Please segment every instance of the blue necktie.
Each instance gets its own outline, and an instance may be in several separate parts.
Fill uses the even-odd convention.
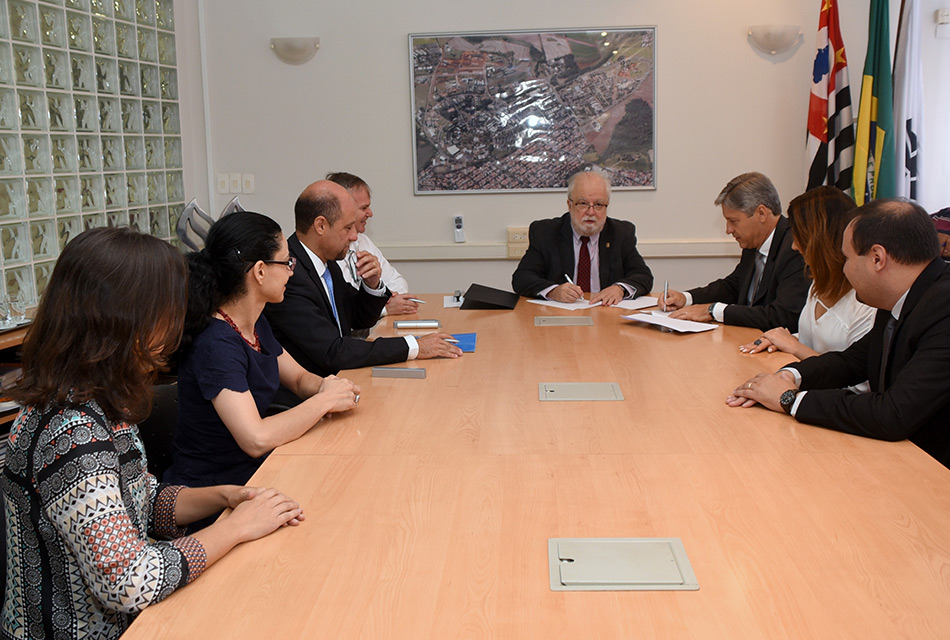
[[[327,286],[332,313],[339,329],[340,329],[340,323],[337,308],[335,302],[334,288],[333,285],[332,276],[328,267],[324,271],[322,276]],[[342,335],[342,330],[340,334]]]

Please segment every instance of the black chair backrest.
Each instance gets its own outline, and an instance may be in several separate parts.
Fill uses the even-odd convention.
[[[139,434],[145,448],[149,472],[161,479],[166,469],[171,466],[173,453],[173,440],[177,424],[178,408],[177,384],[163,384],[154,386],[154,397],[152,413],[144,420],[138,424]]]

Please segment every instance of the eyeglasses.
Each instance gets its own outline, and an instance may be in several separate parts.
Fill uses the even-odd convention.
[[[268,264],[272,264],[283,265],[293,272],[297,263],[297,257],[290,257],[287,261],[273,260],[262,260],[261,262]]]
[[[358,290],[362,282],[362,278],[359,274],[357,267],[357,263],[356,250],[350,247],[344,259],[344,262],[351,276],[353,284]]]
[[[577,200],[579,201],[570,200],[571,203],[581,211],[586,211],[590,208],[593,208],[597,213],[601,213],[605,212],[608,206],[608,203],[603,203],[599,202],[595,203],[591,203],[585,200]]]

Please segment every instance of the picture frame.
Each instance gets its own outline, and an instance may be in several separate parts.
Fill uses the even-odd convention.
[[[409,34],[414,191],[416,195],[563,190],[569,176],[579,171],[595,169],[609,177],[614,189],[656,189],[655,59],[655,26],[578,29]]]

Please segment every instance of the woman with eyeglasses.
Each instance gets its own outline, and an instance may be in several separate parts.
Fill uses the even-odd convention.
[[[298,524],[304,517],[298,504],[274,489],[233,486],[194,488],[161,484],[147,471],[145,452],[135,424],[151,412],[153,379],[179,344],[186,305],[186,266],[180,252],[164,241],[123,228],[99,228],[81,233],[62,250],[23,347],[23,377],[11,393],[23,407],[11,428],[2,479],[6,553],[6,581],[0,635],[5,638],[118,638],[141,610],[188,584],[237,544],[266,536],[282,526]],[[207,528],[186,537],[184,527],[228,506],[234,510]]]
[[[358,400],[359,388],[350,381],[332,376],[322,378],[305,370],[279,345],[262,313],[266,304],[280,302],[295,264],[279,225],[267,216],[250,212],[236,212],[217,221],[208,232],[205,249],[189,255],[190,291],[178,377],[179,399],[179,420],[174,442],[174,460],[164,479],[189,486],[204,486],[223,483],[244,484],[274,448],[300,437],[327,414],[352,409]],[[281,384],[304,400],[298,405],[280,413],[264,417]]]

